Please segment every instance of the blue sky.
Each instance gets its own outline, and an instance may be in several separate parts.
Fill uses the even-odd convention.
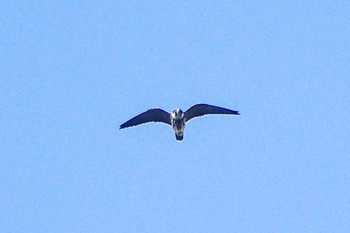
[[[2,1],[0,11],[0,108],[0,226],[3,233],[57,232],[260,232],[350,232],[350,120],[350,26],[350,1],[142,1]],[[190,121],[186,127],[184,141],[178,143],[171,128],[164,124],[148,124],[120,131],[117,126],[130,118],[152,107],[159,107],[169,111],[179,107],[185,110],[196,103],[208,103],[241,111],[241,116],[209,116]]]

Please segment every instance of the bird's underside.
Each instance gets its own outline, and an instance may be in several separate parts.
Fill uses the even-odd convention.
[[[150,122],[160,122],[165,123],[171,125],[175,133],[176,140],[181,141],[183,138],[183,132],[185,127],[185,123],[193,118],[202,116],[210,114],[221,114],[240,115],[238,111],[232,110],[225,108],[220,107],[206,104],[197,104],[190,107],[187,111],[183,112],[181,109],[177,109],[169,113],[161,109],[157,108],[150,109],[138,115],[119,126],[121,130],[122,129]]]

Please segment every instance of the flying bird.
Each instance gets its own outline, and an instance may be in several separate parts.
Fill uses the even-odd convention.
[[[193,118],[198,117],[209,114],[222,114],[241,115],[238,111],[228,109],[216,106],[205,104],[196,104],[191,107],[186,111],[184,112],[180,109],[176,109],[169,113],[159,108],[150,109],[138,115],[119,126],[121,130],[125,128],[130,127],[149,122],[160,122],[165,123],[172,126],[175,133],[176,140],[181,141],[183,138],[184,133],[185,123]]]

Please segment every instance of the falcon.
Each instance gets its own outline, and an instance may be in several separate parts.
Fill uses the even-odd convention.
[[[209,114],[221,114],[240,115],[239,111],[232,110],[225,108],[220,107],[206,104],[196,104],[191,107],[186,111],[184,112],[180,109],[176,109],[169,113],[159,108],[150,109],[138,115],[124,123],[120,125],[120,130],[125,128],[134,126],[149,122],[161,122],[166,124],[171,125],[175,133],[176,140],[180,141],[183,140],[185,125],[186,121],[187,122],[193,118],[198,117]]]

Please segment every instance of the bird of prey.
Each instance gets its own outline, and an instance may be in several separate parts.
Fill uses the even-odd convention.
[[[205,104],[196,104],[189,108],[188,110],[184,112],[180,109],[176,109],[169,113],[159,108],[150,109],[138,115],[124,123],[120,125],[120,129],[130,127],[149,122],[160,122],[165,123],[171,125],[175,133],[176,140],[181,141],[183,138],[185,123],[193,118],[198,117],[209,114],[223,114],[240,115],[238,111],[228,109],[216,106]]]

